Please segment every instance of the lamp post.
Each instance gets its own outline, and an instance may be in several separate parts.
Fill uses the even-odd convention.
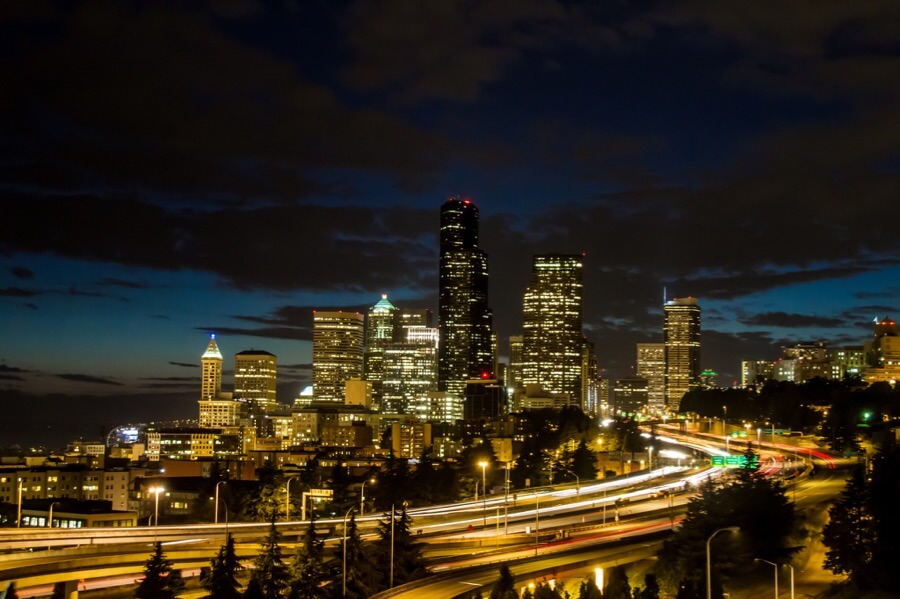
[[[364,506],[365,498],[364,491],[366,483],[367,482],[374,484],[376,483],[376,479],[373,477],[369,479],[362,482],[360,498],[360,508],[359,512],[360,516],[364,516]]]
[[[708,538],[706,542],[706,557],[707,599],[712,599],[711,578],[711,555],[710,551],[711,543],[714,537],[723,532],[738,532],[739,528],[735,526],[731,526],[715,530]]]
[[[652,473],[653,467],[653,446],[648,446],[648,459],[649,469]]]
[[[535,556],[539,555],[538,554],[539,538],[539,495],[536,490],[535,495],[536,500],[535,517]]]
[[[297,478],[296,475],[288,478],[286,483],[285,506],[286,521],[290,521],[290,484],[293,479]]]
[[[790,599],[794,599],[794,568],[791,564],[786,564],[790,569]]]
[[[486,526],[486,469],[488,462],[484,460],[479,462],[479,466],[481,466],[482,472],[482,484],[483,506],[483,525]]]
[[[764,559],[759,558],[755,558],[754,561],[758,562],[762,562],[773,566],[774,570],[774,579],[775,599],[779,598],[778,597],[778,570],[779,566],[775,563]]]
[[[17,493],[17,528],[21,528],[22,516],[23,487],[23,479],[19,478],[18,480]]]
[[[153,486],[148,489],[148,492],[153,493],[155,496],[154,526],[154,541],[155,543],[158,533],[158,526],[159,504],[159,495],[165,491],[164,487],[158,486]]]
[[[395,504],[392,503],[391,510],[391,536],[390,559],[389,588],[393,588],[394,572],[394,537],[395,515]],[[402,504],[404,508],[409,504],[405,500]]]
[[[757,428],[758,446],[759,448],[761,445],[761,434],[762,430],[761,428]]]
[[[226,483],[228,481],[218,481],[215,486],[215,501],[214,499],[215,507],[214,524],[218,524],[219,506],[219,486]]]
[[[342,581],[342,597],[346,597],[346,585],[347,563],[347,518],[351,512],[356,508],[351,506],[346,512],[343,519],[343,558]]]
[[[53,510],[53,506],[56,505],[60,505],[60,502],[56,501],[55,501],[50,504],[48,514],[48,522],[47,527],[52,528]]]

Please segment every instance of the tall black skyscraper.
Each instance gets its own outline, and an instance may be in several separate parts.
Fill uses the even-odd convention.
[[[488,277],[487,254],[478,247],[478,209],[470,200],[452,197],[441,207],[440,228],[439,306],[439,322],[440,334],[438,375],[439,389],[462,398],[468,378],[493,378],[492,316],[488,304]]]

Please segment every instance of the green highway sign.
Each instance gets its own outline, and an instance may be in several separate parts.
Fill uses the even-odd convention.
[[[715,467],[738,467],[747,468],[748,466],[746,455],[730,455],[728,456],[711,456],[711,465]],[[755,455],[749,467],[755,468],[758,464],[758,459]]]

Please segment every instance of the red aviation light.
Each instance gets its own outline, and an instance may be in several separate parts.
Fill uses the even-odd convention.
[[[491,373],[488,371],[485,370],[481,372],[481,379],[490,379],[491,377]]]
[[[470,204],[471,202],[472,201],[468,198],[467,198],[463,200],[464,205],[465,204]]]

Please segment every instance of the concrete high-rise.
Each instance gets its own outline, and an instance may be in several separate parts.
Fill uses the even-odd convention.
[[[222,369],[223,357],[217,345],[215,338],[215,334],[211,334],[209,343],[205,351],[201,357],[201,400],[212,400],[217,398],[221,390]]]
[[[682,298],[667,301],[664,307],[664,326],[665,362],[666,408],[671,411],[676,411],[685,393],[690,389],[700,384],[701,308],[696,298]]]
[[[493,377],[492,315],[488,305],[488,269],[487,254],[478,247],[478,209],[470,200],[452,196],[441,206],[440,221],[439,307],[438,313],[440,337],[438,367],[438,388],[459,397],[464,395],[467,379]]]
[[[663,412],[666,406],[665,397],[666,388],[665,379],[666,367],[664,343],[637,343],[637,350],[636,376],[648,379],[648,408],[653,412]]]
[[[358,313],[339,311],[315,311],[313,331],[313,383],[315,400],[343,403],[345,399],[345,384],[348,379],[363,377],[363,366],[364,316]]]
[[[387,344],[384,349],[384,363],[383,396],[381,407],[382,414],[414,414],[420,399],[436,389],[438,334],[437,329],[418,325],[405,326],[406,335],[405,339]]]
[[[246,401],[250,409],[257,414],[264,414],[277,409],[276,390],[277,357],[269,352],[258,350],[246,350],[235,355],[234,385],[234,398]]]
[[[580,405],[582,401],[582,370],[585,341],[582,328],[583,255],[559,255],[552,254],[534,256],[531,282],[525,293],[523,309],[522,381],[525,385],[538,384],[545,391],[552,393],[569,393],[571,403]]]

